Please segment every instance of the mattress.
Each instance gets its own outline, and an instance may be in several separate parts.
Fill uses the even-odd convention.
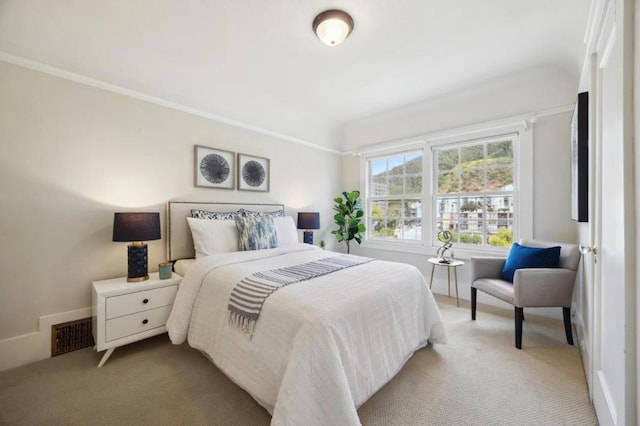
[[[307,244],[300,244],[293,247],[219,254],[196,260],[183,277],[167,326],[172,343],[180,344],[187,340],[191,346],[206,353],[213,363],[272,414],[272,425],[359,425],[356,409],[393,377],[416,350],[430,343],[443,343],[446,339],[441,315],[423,276],[414,266],[377,260],[283,287],[269,296],[263,307],[252,335],[230,324],[228,306],[231,291],[239,281],[256,272],[296,265],[338,255]]]

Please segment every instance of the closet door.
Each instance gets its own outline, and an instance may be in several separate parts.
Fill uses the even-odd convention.
[[[633,3],[623,0],[606,1],[595,45],[591,98],[595,122],[594,146],[595,185],[594,216],[590,223],[595,250],[585,256],[584,262],[592,262],[594,298],[593,361],[592,371],[593,401],[601,425],[619,425],[636,424],[633,396],[636,380],[635,376],[627,373],[634,371],[635,333],[633,288],[635,280],[634,262],[635,254],[635,219],[633,169],[631,97],[630,80],[632,55],[628,33],[632,24],[625,16],[625,8]]]

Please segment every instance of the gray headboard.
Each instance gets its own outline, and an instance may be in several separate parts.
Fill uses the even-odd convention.
[[[168,254],[169,260],[175,260],[193,258],[195,257],[194,245],[189,227],[186,218],[191,216],[191,209],[198,209],[219,212],[234,212],[240,209],[265,212],[267,211],[284,210],[284,204],[243,204],[200,202],[174,201],[168,201],[167,226],[168,230],[167,234]]]

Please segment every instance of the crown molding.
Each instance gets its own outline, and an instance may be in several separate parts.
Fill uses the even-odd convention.
[[[0,50],[0,60],[15,65],[96,88],[168,108],[251,131],[323,151],[339,155],[343,152],[311,142],[253,125],[174,102],[96,79],[15,55]]]
[[[537,119],[569,112],[573,111],[575,107],[574,103],[527,113],[496,120],[484,122],[443,130],[427,133],[422,133],[398,139],[385,141],[367,145],[363,145],[351,150],[342,152],[342,156],[353,155],[357,156],[362,154],[401,148],[420,142],[431,142],[456,137],[471,136],[482,132],[491,131],[495,132],[507,129],[510,131],[515,126],[528,130],[530,126],[536,123]]]

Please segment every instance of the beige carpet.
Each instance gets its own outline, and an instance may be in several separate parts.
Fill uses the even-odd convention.
[[[417,352],[396,377],[358,410],[363,425],[591,425],[598,424],[589,398],[578,348],[566,345],[562,323],[533,315],[534,310],[526,311],[522,351],[513,348],[513,311],[479,305],[476,322],[471,322],[468,303],[456,308],[455,299],[437,296],[446,324],[449,341],[447,345],[430,346]],[[270,420],[268,413],[228,379],[198,352],[185,345],[173,347],[164,335],[117,349],[103,368],[96,368],[102,354],[86,349],[0,373],[0,425],[267,425]]]

